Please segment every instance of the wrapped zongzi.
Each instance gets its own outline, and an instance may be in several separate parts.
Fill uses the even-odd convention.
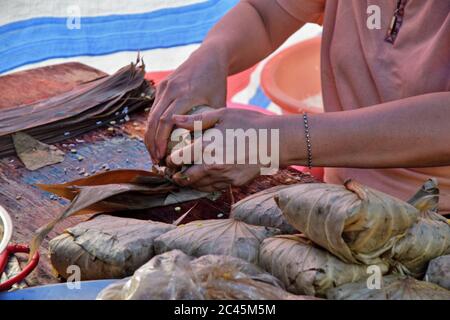
[[[45,100],[41,100],[28,104],[5,108],[0,108],[0,156],[10,155],[14,153],[14,148],[11,135],[18,132],[23,132],[44,143],[55,143],[87,132],[113,120],[126,117],[128,113],[150,106],[154,98],[155,90],[153,84],[145,79],[145,65],[139,57],[136,62],[122,68],[112,75],[100,77],[79,85],[71,90]],[[65,78],[61,76],[60,82]]]
[[[447,290],[435,284],[423,281],[419,281],[411,277],[390,275],[382,278],[382,281],[380,289],[372,288],[368,288],[366,281],[346,284],[336,288],[332,289],[327,292],[327,298],[337,300],[450,300],[450,291]]]
[[[396,267],[399,272],[418,278],[423,276],[427,268],[428,263],[430,260],[445,254],[450,254],[450,227],[445,218],[438,214],[431,211],[426,212],[422,212],[419,219],[408,231],[405,236],[395,243],[392,249],[392,259],[391,263]]]
[[[237,220],[240,220],[250,224],[277,228],[283,233],[288,234],[297,233],[298,231],[288,223],[282,214],[281,210],[275,202],[274,197],[279,191],[289,187],[282,184],[282,186],[277,186],[257,193],[245,198],[233,205],[231,212],[231,217]]]
[[[432,259],[446,254],[450,254],[450,226],[445,218],[436,212],[438,208],[439,192],[436,179],[429,179],[422,187],[408,202],[413,205],[421,212],[418,220],[407,232],[404,237],[400,238],[394,245],[391,251],[391,262],[400,273],[410,275],[416,278],[422,278],[426,270],[428,262]]]
[[[201,300],[236,300],[259,300],[268,299],[272,300],[287,299],[313,299],[309,297],[296,296],[288,293],[279,286],[276,279],[248,263],[237,258],[226,256],[207,256],[194,260],[179,250],[174,250],[155,257],[136,271],[132,277],[111,285],[100,292],[96,299],[103,300],[145,300],[152,299]]]
[[[428,267],[427,272],[426,270],[425,280],[436,284],[449,290],[450,290],[450,255],[444,255],[446,256],[441,256],[430,261]]]
[[[240,258],[249,262],[256,263],[258,259],[260,243],[266,238],[278,234],[279,230],[271,228],[250,225],[238,220],[230,219],[214,219],[212,220],[194,221],[184,225],[181,225],[175,229],[158,237],[155,241],[155,246],[157,253],[163,253],[174,249],[178,249],[189,255],[197,257],[210,254],[223,255],[228,255]]]
[[[405,202],[350,180],[346,182],[344,186],[328,184],[300,184],[281,190],[275,198],[288,222],[314,242],[348,263],[376,264],[381,262],[380,256],[391,248],[396,240],[404,234],[409,227],[417,220],[419,212],[416,208]]]
[[[261,245],[260,252],[259,265],[284,283],[288,291],[297,294],[324,296],[327,290],[339,285],[360,280],[368,276],[367,270],[367,266],[356,264],[348,264],[341,261],[336,257],[322,249],[316,246],[310,241],[302,237],[293,235],[291,236],[281,236],[265,239]],[[387,271],[387,267],[381,264],[380,269],[383,273]]]
[[[175,228],[173,225],[157,222],[115,217],[106,215],[101,215],[68,229],[62,234],[51,240],[49,244],[50,257],[53,267],[62,277],[67,278],[67,268],[72,265],[76,265],[80,268],[82,280],[121,278],[131,275],[134,271],[154,256],[154,247],[153,242],[156,237]]]

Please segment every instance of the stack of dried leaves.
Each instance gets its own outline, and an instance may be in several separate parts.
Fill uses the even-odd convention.
[[[100,126],[104,123],[124,116],[128,113],[150,105],[154,97],[154,87],[144,79],[145,71],[145,66],[139,58],[137,62],[121,69],[114,74],[83,84],[68,92],[51,98],[26,105],[17,106],[0,110],[0,156],[15,154],[11,135],[18,132],[24,132],[42,142],[49,143],[55,143],[86,132]]]

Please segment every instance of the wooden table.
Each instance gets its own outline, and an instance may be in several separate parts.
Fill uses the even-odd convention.
[[[151,165],[149,156],[142,140],[145,127],[146,112],[131,115],[130,121],[114,126],[113,133],[106,128],[98,129],[56,145],[66,153],[64,162],[34,171],[28,171],[16,156],[0,158],[0,204],[8,210],[14,223],[13,242],[28,243],[36,229],[56,217],[67,204],[66,200],[52,200],[51,194],[42,191],[33,185],[37,183],[61,183],[80,178],[79,168],[84,168],[87,173],[103,171],[102,166],[107,165],[111,170],[119,168],[129,168],[150,169]],[[0,77],[0,95],[3,99],[0,103],[0,108],[9,107],[44,99],[69,90],[75,86],[103,75],[100,71],[78,63],[67,63]],[[274,176],[261,177],[243,188],[232,188],[233,196],[236,201],[250,194],[278,184],[315,181],[311,176],[301,174],[294,170],[284,170]],[[39,266],[27,280],[29,285],[45,284],[59,281],[52,272],[47,250],[48,240],[59,234],[65,229],[87,218],[88,217],[73,217],[59,224],[44,242],[41,251],[41,260]],[[215,218],[219,212],[228,215],[230,208],[230,193],[225,193],[220,199],[213,203],[209,201],[201,201],[190,214],[189,220]],[[181,206],[182,210],[177,213],[172,207],[133,212],[132,217],[158,220],[172,222],[196,202],[187,202]],[[85,157],[82,161],[77,161],[77,155]],[[77,149],[76,155],[69,151],[73,148]],[[130,216],[129,211],[118,215]],[[25,258],[21,257],[22,263]]]

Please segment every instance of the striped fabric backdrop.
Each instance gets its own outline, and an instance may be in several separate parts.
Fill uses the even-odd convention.
[[[110,73],[134,60],[138,50],[144,57],[150,77],[160,77],[175,68],[187,58],[191,52],[197,48],[211,27],[229,10],[239,1],[237,0],[114,0],[110,1],[98,0],[0,0],[0,75],[30,68],[71,61],[78,61]],[[265,96],[260,86],[260,74],[265,61],[251,69],[229,79],[229,100],[233,102],[256,105],[278,112],[278,108]],[[288,40],[282,48],[299,41],[315,36],[320,33],[320,27],[315,25],[307,25]]]

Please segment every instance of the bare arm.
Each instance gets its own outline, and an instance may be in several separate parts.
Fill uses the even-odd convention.
[[[357,110],[313,115],[309,117],[311,135],[313,150],[313,160],[315,166],[372,168],[417,167],[443,166],[450,165],[450,92],[442,92],[423,95],[390,102]],[[303,143],[297,144],[288,151],[291,156],[284,164],[304,163],[306,147],[302,138]],[[299,117],[285,120],[291,123],[290,132],[303,130]],[[292,124],[296,122],[301,124],[295,130]]]
[[[289,14],[274,0],[243,0],[217,23],[214,28],[210,31],[199,51],[213,49],[222,53],[220,54],[222,63],[227,66],[227,70],[229,75],[245,70],[266,57],[275,50],[292,34],[305,24]]]
[[[274,0],[244,0],[229,12],[209,33],[201,47],[196,51],[170,76],[157,87],[156,98],[148,118],[145,142],[154,162],[158,161],[165,157],[168,139],[173,127],[172,116],[176,114],[186,114],[195,106],[205,104],[215,108],[225,107],[226,99],[226,79],[228,75],[241,71],[253,65],[274,51],[290,35],[304,24],[289,14]]]
[[[423,95],[350,111],[309,115],[309,122],[312,144],[312,155],[313,165],[317,167],[388,168],[426,167],[450,165],[450,92]],[[241,128],[245,130],[252,128],[279,129],[280,135],[280,166],[299,165],[307,165],[307,152],[302,115],[282,116],[267,116],[256,112],[236,109],[222,109],[197,116],[174,116],[175,125],[193,130],[193,120],[202,120],[207,126],[224,131],[229,128]],[[243,185],[260,174],[259,167],[255,165],[212,165],[198,164],[191,167],[182,174],[178,174],[173,178],[181,185],[189,185],[207,191],[223,188],[230,184]],[[194,153],[191,145],[178,152],[178,158],[185,153]]]

